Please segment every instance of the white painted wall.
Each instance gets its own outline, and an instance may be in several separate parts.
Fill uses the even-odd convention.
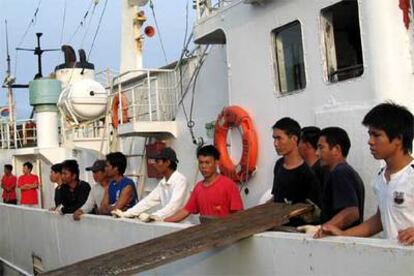
[[[393,241],[375,239],[345,238],[332,237],[320,240],[315,240],[302,234],[291,234],[276,232],[266,232],[232,245],[198,254],[147,272],[148,275],[340,275],[414,275],[414,248],[401,246]],[[50,270],[139,242],[182,229],[188,226],[183,224],[163,223],[144,224],[135,220],[116,220],[110,217],[86,216],[79,222],[74,222],[70,215],[61,216],[42,210],[37,210],[0,204],[0,257],[28,272],[32,272],[31,253],[40,257],[46,270]]]
[[[310,1],[302,0],[292,1],[286,0],[266,1],[264,5],[251,5],[238,1],[220,10],[213,16],[202,18],[195,26],[195,39],[202,37],[218,29],[222,29],[226,35],[227,44],[225,45],[227,54],[229,86],[229,105],[241,105],[250,113],[256,125],[259,141],[258,171],[249,184],[250,193],[245,198],[246,206],[256,205],[261,195],[272,186],[274,161],[279,158],[274,152],[270,127],[281,117],[289,116],[297,120],[302,126],[315,125],[320,127],[333,126],[340,126],[346,129],[351,138],[352,144],[348,161],[361,175],[366,185],[366,216],[372,215],[376,209],[376,203],[372,190],[371,180],[381,165],[372,158],[366,145],[368,137],[365,129],[360,123],[368,110],[376,104],[390,99],[405,106],[414,111],[414,103],[412,93],[414,83],[411,50],[412,25],[407,32],[403,24],[402,14],[398,1],[384,1],[372,0],[358,1],[359,7],[364,65],[364,73],[360,77],[336,83],[328,83],[324,76],[324,53],[321,45],[320,10],[341,1],[327,0]],[[276,80],[273,62],[273,47],[271,31],[296,20],[301,21],[306,75],[306,89],[293,94],[281,96],[276,89]],[[234,156],[240,156],[240,146],[231,148]],[[210,78],[208,82],[211,87],[215,88],[214,78]],[[240,138],[233,136],[233,141]]]

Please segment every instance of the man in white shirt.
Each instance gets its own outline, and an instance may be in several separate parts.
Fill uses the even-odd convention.
[[[374,188],[379,204],[376,214],[361,224],[343,231],[331,225],[321,226],[324,234],[368,237],[383,231],[386,239],[395,239],[405,245],[414,245],[414,162],[411,155],[414,132],[414,120],[413,116],[405,107],[390,103],[384,103],[376,106],[364,117],[362,124],[368,127],[369,140],[368,141],[371,153],[375,159],[385,161],[386,165],[377,175],[374,181]]]
[[[99,215],[99,211],[98,209],[101,204],[104,194],[106,188],[108,187],[110,179],[107,176],[105,169],[106,164],[105,160],[96,160],[92,166],[86,168],[87,171],[92,171],[95,183],[92,187],[91,192],[90,192],[87,200],[83,206],[75,211],[73,215],[74,220],[80,220],[82,214],[86,213],[90,213],[93,211]]]
[[[190,189],[185,176],[184,176],[176,170],[178,161],[174,150],[167,147],[156,154],[147,158],[155,159],[154,167],[163,177],[154,190],[147,196],[134,206],[124,212],[117,210],[112,211],[112,215],[119,217],[138,217],[144,221],[148,221],[153,220],[160,221],[174,214],[184,206],[189,196]],[[145,212],[156,206],[160,206],[160,209],[154,212],[150,215]]]

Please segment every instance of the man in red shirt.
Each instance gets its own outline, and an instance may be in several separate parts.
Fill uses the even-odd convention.
[[[17,179],[12,173],[13,168],[11,164],[7,164],[5,165],[4,166],[4,174],[1,181],[1,186],[3,190],[2,198],[4,203],[13,204],[17,204],[16,191],[15,192],[16,187]]]
[[[183,220],[191,214],[199,214],[206,217],[213,217],[220,218],[225,217],[232,213],[243,210],[243,205],[239,190],[234,182],[225,176],[221,175],[216,171],[219,163],[220,153],[214,146],[209,145],[203,147],[198,150],[197,155],[199,165],[199,169],[204,178],[202,181],[198,182],[194,188],[190,198],[185,207],[180,210],[175,214],[165,219],[166,222],[177,222]]]
[[[18,186],[21,190],[21,197],[20,204],[23,205],[30,207],[38,207],[38,199],[37,190],[39,186],[39,181],[38,176],[31,173],[33,166],[30,162],[25,162],[23,165],[23,175],[20,176],[18,180]]]

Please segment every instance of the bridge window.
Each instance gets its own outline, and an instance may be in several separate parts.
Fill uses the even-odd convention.
[[[273,40],[274,42],[275,60],[274,64],[277,75],[277,82],[278,90],[282,94],[297,90],[304,89],[306,85],[306,81],[303,52],[302,39],[301,25],[299,21],[294,22],[286,25],[272,31]]]
[[[323,34],[323,45],[325,52],[325,60],[327,79],[331,82],[336,82],[357,77],[363,74],[363,60],[359,22],[358,5],[357,0],[345,0],[326,8],[321,11],[321,22]]]

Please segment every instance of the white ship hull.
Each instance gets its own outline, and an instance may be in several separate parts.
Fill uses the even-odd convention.
[[[346,275],[377,275],[414,275],[414,248],[398,245],[396,241],[389,241],[381,239],[369,239],[337,237],[316,240],[302,234],[296,234],[276,232],[265,232],[244,240],[233,245],[198,254],[146,272],[147,275],[331,275],[339,276]],[[185,228],[189,224],[157,223],[147,224],[133,220],[115,220],[109,217],[87,216],[77,223],[69,216],[61,216],[42,210],[37,210],[0,204],[0,219],[2,223],[0,230],[0,258],[10,262],[29,274],[33,271],[32,254],[40,257],[43,268],[47,271],[77,262],[88,258]]]

